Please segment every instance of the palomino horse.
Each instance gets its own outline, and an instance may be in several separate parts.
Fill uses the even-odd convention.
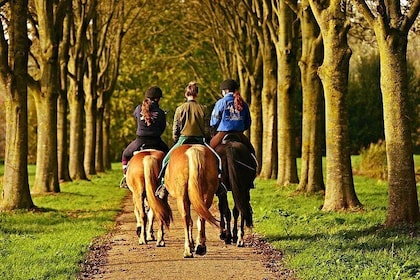
[[[228,189],[232,191],[234,206],[232,210],[234,218],[233,232],[231,229],[231,214],[228,203],[227,192],[223,192],[218,195],[219,199],[220,223],[220,237],[226,244],[230,244],[232,240],[239,247],[244,247],[244,224],[249,228],[253,226],[252,215],[252,208],[250,204],[250,190],[253,186],[253,182],[256,176],[256,162],[246,145],[242,143],[233,135],[227,135],[223,141],[215,149],[222,161],[223,174],[222,175],[222,181]],[[238,221],[239,213],[241,217],[239,231],[238,228]]]
[[[165,246],[163,230],[164,226],[169,227],[172,217],[172,213],[167,200],[161,200],[154,196],[158,184],[157,179],[164,154],[161,150],[147,149],[139,152],[134,155],[130,161],[126,176],[127,184],[132,194],[134,206],[134,211],[137,221],[137,234],[139,237],[139,245],[147,244],[147,241],[155,240],[153,233],[153,221],[155,217],[160,223],[160,227],[158,231],[158,236],[156,240],[156,244],[159,248]]]
[[[192,233],[193,221],[191,217],[191,205],[198,215],[197,223],[198,233],[196,242],[195,253],[199,255],[206,255],[206,246],[205,223],[206,220],[214,225],[219,226],[218,222],[208,209],[210,208],[213,202],[214,195],[218,188],[218,169],[215,155],[208,148],[203,145],[197,144],[184,144],[174,149],[165,174],[165,184],[170,196],[176,198],[178,209],[181,215],[183,224],[185,237],[184,248],[184,258],[193,258],[194,244]]]

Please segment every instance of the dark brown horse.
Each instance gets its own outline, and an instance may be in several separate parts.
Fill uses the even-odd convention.
[[[217,162],[215,156],[208,148],[203,145],[195,144],[185,144],[176,148],[172,151],[170,160],[165,175],[165,184],[170,196],[176,198],[178,210],[181,214],[185,237],[183,258],[192,258],[194,250],[194,243],[192,235],[193,221],[191,215],[191,205],[198,215],[197,223],[198,231],[195,250],[196,254],[202,255],[206,254],[206,245],[205,222],[207,221],[214,225],[219,226],[219,223],[209,210],[213,202],[214,195],[218,188],[218,177]]]
[[[134,211],[137,221],[137,234],[139,237],[139,244],[147,244],[147,241],[155,240],[153,233],[153,220],[156,218],[160,223],[160,227],[158,231],[158,236],[156,240],[156,244],[159,248],[165,246],[164,235],[164,226],[169,227],[172,217],[172,213],[167,200],[161,200],[154,196],[158,184],[157,177],[160,170],[164,154],[161,150],[147,149],[139,152],[133,156],[129,163],[126,176],[127,183],[128,187],[132,193],[134,206]]]
[[[219,155],[222,161],[222,170],[223,168],[222,180],[228,191],[232,191],[234,206],[232,210],[234,218],[233,231],[231,231],[231,214],[228,203],[227,192],[222,192],[218,194],[219,199],[220,223],[220,237],[227,245],[233,241],[239,247],[244,247],[244,225],[251,229],[253,225],[252,216],[252,208],[250,202],[250,190],[253,186],[253,182],[256,176],[256,162],[246,145],[242,143],[233,135],[227,135],[221,144],[218,145],[215,150]],[[240,227],[238,228],[239,215],[241,217],[240,222]]]

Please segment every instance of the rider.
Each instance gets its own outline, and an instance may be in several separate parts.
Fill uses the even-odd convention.
[[[159,102],[162,95],[162,90],[156,86],[152,86],[145,92],[145,98],[142,103],[136,107],[133,114],[137,121],[136,139],[127,146],[122,155],[122,167],[124,176],[120,183],[120,187],[127,187],[125,180],[125,176],[129,160],[131,159],[135,151],[146,148],[151,148],[160,150],[167,154],[169,149],[166,143],[162,141],[161,136],[166,127],[166,114],[159,106]]]
[[[251,122],[251,118],[248,104],[243,99],[240,94],[238,83],[232,79],[227,79],[222,82],[220,87],[223,97],[217,101],[211,114],[210,126],[216,130],[217,132],[210,141],[210,146],[214,148],[221,143],[226,134],[235,134],[240,138],[241,142],[245,144],[255,159],[255,150],[250,141],[243,133],[246,130],[250,128]]]
[[[181,145],[185,142],[204,144],[216,155],[219,160],[219,171],[221,167],[220,160],[216,153],[206,142],[206,137],[208,140],[210,135],[209,120],[209,113],[207,109],[204,105],[198,103],[196,100],[199,88],[196,82],[192,81],[188,85],[185,90],[186,102],[176,108],[173,125],[173,136],[174,144],[163,160],[163,165],[158,177],[158,181],[160,180],[161,184],[155,193],[159,198],[163,198],[167,195],[167,191],[164,185],[164,174],[172,151],[177,147]]]

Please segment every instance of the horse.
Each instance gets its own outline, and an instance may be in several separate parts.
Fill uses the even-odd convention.
[[[153,222],[155,218],[161,223],[156,241],[156,247],[165,247],[164,234],[164,227],[168,228],[172,219],[172,213],[167,200],[160,200],[154,195],[158,185],[157,178],[161,166],[164,153],[161,151],[153,149],[145,149],[134,154],[129,163],[126,175],[127,184],[129,189],[132,193],[132,197],[134,206],[134,212],[137,222],[136,232],[139,238],[139,245],[145,245],[149,241],[155,240],[153,229]]]
[[[206,244],[205,223],[207,221],[215,226],[219,227],[219,223],[209,210],[213,202],[214,195],[218,188],[218,170],[216,157],[208,148],[200,144],[183,144],[172,151],[170,160],[165,174],[165,186],[170,196],[176,199],[178,210],[181,214],[185,237],[183,258],[193,258],[194,249],[196,254],[201,255],[205,255],[207,250]],[[191,217],[191,205],[198,215],[197,224],[198,233],[196,241],[197,246],[194,248],[194,241],[192,235],[193,221]]]
[[[226,191],[218,192],[220,217],[220,239],[225,241],[225,244],[231,244],[232,240],[239,247],[244,247],[244,238],[245,226],[251,229],[253,225],[252,214],[252,208],[250,202],[250,190],[253,186],[253,182],[256,176],[257,164],[255,159],[249,150],[247,146],[240,142],[239,138],[233,134],[227,134],[222,141],[215,149],[222,161],[222,182],[227,187]],[[234,206],[232,210],[234,219],[233,228],[231,232],[231,214],[228,203],[227,192],[232,191]],[[238,222],[239,214],[241,218],[239,230],[238,227]]]

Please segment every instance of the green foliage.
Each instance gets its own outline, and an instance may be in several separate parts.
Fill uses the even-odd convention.
[[[357,154],[361,148],[366,147],[371,143],[376,142],[380,139],[384,139],[384,133],[383,116],[382,101],[379,78],[380,74],[379,65],[379,56],[373,55],[368,58],[364,57],[358,61],[353,62],[355,64],[350,73],[348,96],[349,130],[350,138],[350,148],[352,154]]]
[[[383,180],[387,180],[387,164],[386,145],[385,141],[378,141],[380,142],[370,144],[368,148],[362,148],[360,155],[360,163],[358,173],[361,175],[367,176],[371,178]]]
[[[163,136],[164,140],[168,145],[172,145],[172,123],[174,112],[177,106],[184,102],[185,88],[191,80],[197,81],[200,88],[198,102],[212,107],[219,93],[218,85],[221,79],[217,62],[213,48],[207,37],[203,35],[208,27],[197,20],[194,3],[186,1],[171,2],[158,0],[160,1],[147,1],[141,15],[131,28],[125,39],[122,51],[120,72],[117,89],[112,98],[111,125],[112,136],[111,155],[112,160],[120,160],[122,152],[126,145],[135,138],[136,127],[132,113],[137,105],[142,102],[144,94],[148,87],[156,85],[162,88],[163,98],[160,102],[160,107],[167,112],[167,128]]]
[[[254,212],[255,227],[254,231],[264,235],[266,239],[278,249],[285,253],[285,265],[289,268],[295,270],[299,279],[356,279],[360,280],[381,279],[418,279],[420,275],[420,240],[416,232],[405,228],[397,230],[385,229],[381,226],[385,220],[387,205],[387,184],[383,181],[378,181],[354,175],[356,193],[365,207],[359,212],[324,212],[320,210],[323,203],[323,196],[319,194],[311,195],[296,195],[295,190],[296,186],[279,187],[275,184],[275,180],[257,180],[256,188],[251,191],[251,199]],[[420,157],[416,156],[416,164],[420,162]]]
[[[92,240],[110,230],[115,223],[115,218],[120,209],[123,198],[128,191],[119,188],[120,167],[114,167],[114,171],[94,176],[91,181],[83,181],[61,184],[61,193],[49,195],[37,196],[32,199],[39,209],[35,211],[20,211],[9,213],[0,213],[0,278],[13,280],[24,279],[74,279],[79,270],[79,265],[84,257]]]

